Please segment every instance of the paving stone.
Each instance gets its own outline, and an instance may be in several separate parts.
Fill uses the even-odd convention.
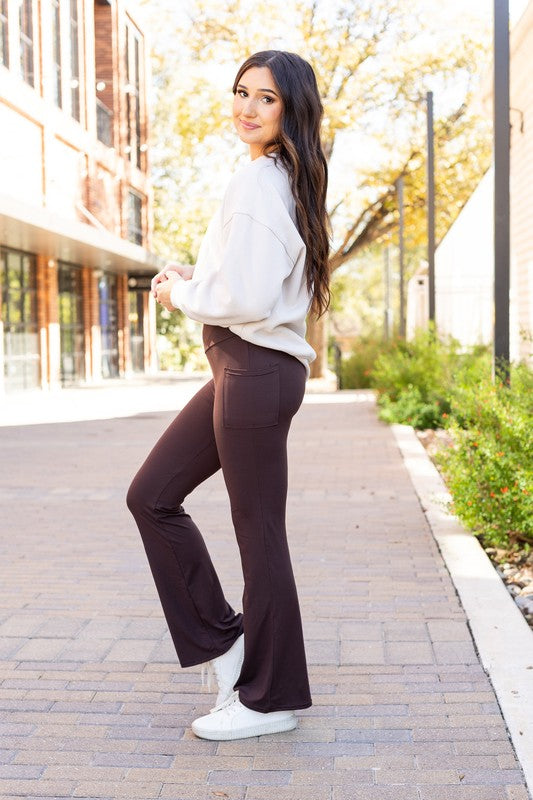
[[[460,664],[467,663],[473,663],[477,661],[477,656],[471,641],[446,641],[442,642],[438,641],[433,643],[433,648],[436,660],[438,664],[447,663],[456,663]]]
[[[466,620],[433,619],[427,621],[427,626],[432,642],[447,641],[462,641],[471,642],[472,638]]]
[[[0,779],[18,778],[25,779],[39,778],[43,772],[43,767],[31,765],[17,764],[11,763],[13,764],[4,764],[0,765]]]
[[[309,770],[300,770],[293,772],[291,785],[299,786],[304,785],[309,787],[320,786],[353,786],[357,784],[370,785],[374,784],[373,775],[373,770],[333,770],[329,771]]]
[[[458,771],[454,769],[413,769],[409,770],[405,769],[398,769],[390,770],[386,769],[376,770],[375,777],[377,784],[405,784],[410,785],[433,784],[458,784],[460,779]]]
[[[31,792],[38,791],[38,797],[56,798],[71,797],[75,784],[71,781],[59,781],[39,780],[38,782],[30,779],[4,779],[0,787],[1,797],[12,794],[18,797],[23,796],[26,800]]]
[[[515,786],[513,787],[506,787],[506,800],[530,800],[530,795],[528,791],[525,786]]]
[[[0,637],[28,637],[33,635],[42,626],[45,621],[44,617],[40,615],[36,615],[17,613],[13,613],[1,622],[0,627]]]
[[[419,796],[416,786],[409,787],[397,785],[390,787],[381,785],[379,786],[350,787],[338,786],[333,786],[332,800],[418,800]]]
[[[247,791],[246,787],[219,785],[213,785],[208,788],[199,785],[197,786],[185,784],[170,783],[163,785],[159,797],[165,800],[216,800],[220,798],[223,800],[245,800]],[[280,787],[276,787],[276,797],[278,793]],[[258,789],[262,787],[251,787]]]
[[[342,665],[351,664],[364,664],[368,665],[379,664],[384,664],[386,660],[385,652],[383,643],[378,641],[358,641],[342,640],[341,645],[340,655]]]
[[[429,637],[428,627],[425,623],[412,620],[407,622],[394,620],[388,620],[383,625],[383,634],[385,639],[389,641],[411,642],[420,641],[428,641]]]
[[[162,787],[162,782],[140,783],[131,781],[115,782],[104,781],[100,782],[91,781],[83,782],[77,784],[72,794],[73,797],[94,798],[133,798],[142,798],[146,800],[148,798],[159,797]]]
[[[478,768],[478,769],[466,767],[461,770],[463,776],[460,781],[464,784],[495,784],[500,785],[519,784],[523,782],[523,775],[519,769],[504,769],[498,768],[494,769]]]
[[[17,656],[21,659],[29,659],[39,661],[43,659],[55,658],[65,647],[68,644],[69,640],[65,638],[33,638],[26,642],[21,648],[17,650]]]
[[[213,769],[209,772],[208,779],[208,784],[217,783],[215,784],[223,783],[229,786],[231,785],[246,786],[261,784],[271,786],[278,786],[287,785],[290,781],[292,774],[291,770],[245,770],[236,772]]]
[[[46,750],[20,750],[16,755],[14,762],[20,764],[30,764],[46,766],[57,765],[75,766],[90,765],[93,761],[95,754],[89,751],[78,752],[80,751],[70,752]],[[121,754],[115,753],[114,758],[119,759]]]
[[[433,663],[433,655],[430,642],[422,641],[390,641],[385,644],[385,655],[387,663],[401,663],[399,664],[413,663],[417,664],[424,663]]]
[[[442,785],[440,786],[423,786],[419,787],[420,800],[508,800],[506,792],[504,787],[485,786],[481,785],[473,786]]]

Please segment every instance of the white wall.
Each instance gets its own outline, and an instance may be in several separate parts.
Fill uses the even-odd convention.
[[[466,345],[491,342],[493,337],[493,303],[494,269],[493,238],[494,221],[493,204],[493,170],[489,169],[482,179],[437,249],[435,257],[435,310],[437,329],[454,336]]]

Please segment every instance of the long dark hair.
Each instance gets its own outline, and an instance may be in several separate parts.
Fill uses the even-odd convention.
[[[279,133],[275,139],[265,144],[263,151],[265,155],[277,151],[276,156],[287,169],[295,204],[298,230],[306,246],[305,271],[308,291],[312,295],[311,310],[319,317],[326,311],[330,303],[329,274],[329,242],[330,222],[326,209],[326,197],[328,178],[328,168],[320,140],[320,129],[323,113],[323,108],[314,71],[309,63],[295,53],[276,50],[269,50],[256,53],[248,58],[239,69],[232,88],[234,95],[243,74],[251,67],[268,67],[284,104]]]

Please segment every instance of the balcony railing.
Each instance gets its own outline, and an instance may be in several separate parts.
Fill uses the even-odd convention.
[[[105,145],[110,147],[113,146],[113,112],[97,98],[96,101],[97,123],[97,138]]]

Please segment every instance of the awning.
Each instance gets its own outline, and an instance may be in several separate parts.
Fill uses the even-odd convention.
[[[24,203],[18,199],[4,194],[0,194],[0,245],[16,249],[43,255],[46,259],[60,260],[95,268],[124,273],[149,272],[158,272],[164,265],[164,260],[134,243],[121,238],[104,229],[76,220],[68,219],[49,209]]]

